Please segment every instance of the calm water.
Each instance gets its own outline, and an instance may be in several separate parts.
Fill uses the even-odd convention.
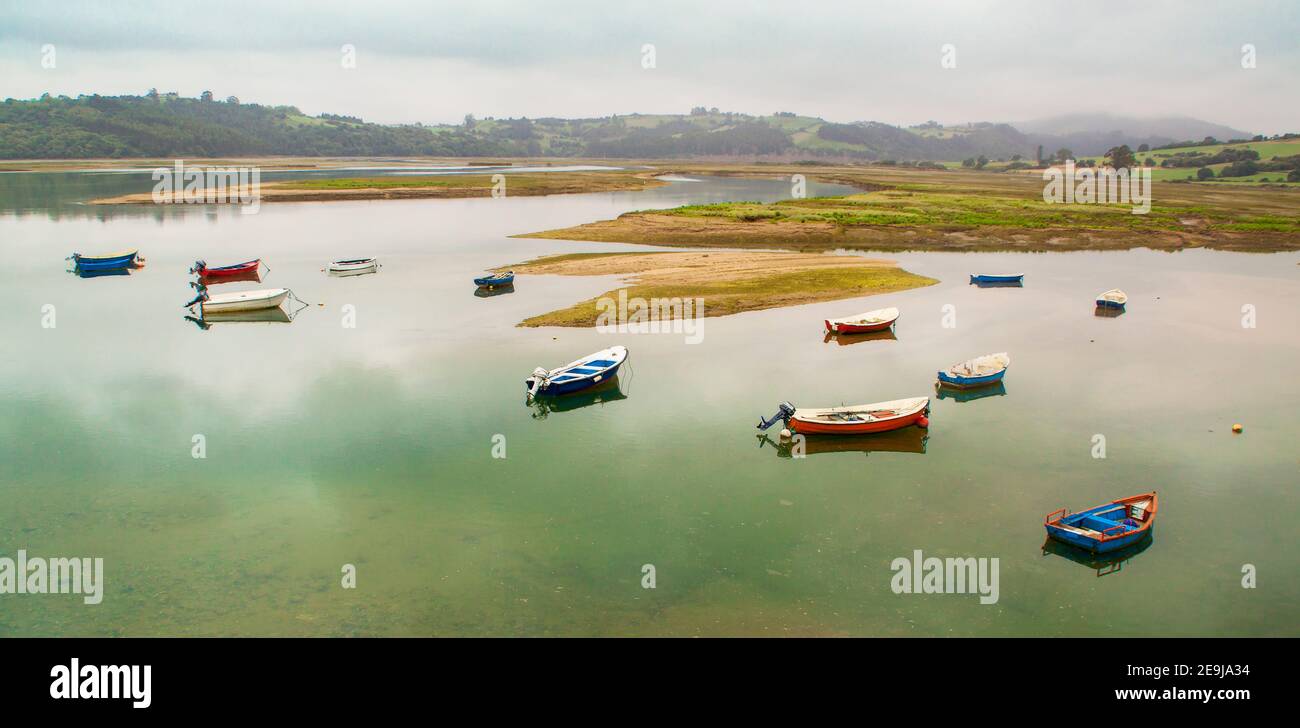
[[[0,180],[0,328],[0,555],[104,557],[105,601],[93,607],[70,595],[0,595],[0,635],[348,635],[773,634],[910,635],[1298,635],[1297,436],[1300,432],[1300,256],[1215,253],[903,254],[904,267],[943,283],[900,294],[706,320],[700,345],[669,335],[611,336],[588,330],[514,328],[517,321],[614,288],[611,278],[520,277],[514,293],[478,298],[468,280],[484,269],[549,253],[630,249],[634,246],[509,239],[508,235],[612,217],[626,210],[730,199],[777,199],[789,193],[785,182],[704,179],[644,192],[541,198],[268,204],[256,215],[206,208],[85,208],[75,199],[150,189],[148,175],[19,175]],[[783,400],[814,407],[932,394],[935,369],[973,355],[1007,350],[1014,360],[1003,391],[977,400],[935,399],[929,435],[813,444],[800,460],[757,438],[753,425]],[[1044,549],[1043,514],[1063,506],[1075,510],[1152,488],[1162,497],[1153,543],[1108,574]],[[309,304],[289,323],[218,323],[204,330],[184,318],[189,265],[199,256],[216,265],[260,256],[271,266],[264,285],[288,287]],[[522,379],[536,366],[554,366],[617,342],[632,350],[619,389],[544,412],[525,405]],[[927,556],[1000,558],[1000,601],[986,607],[972,595],[894,595],[889,562],[917,548]],[[895,340],[823,342],[821,319],[889,305],[902,309]],[[149,265],[129,276],[80,279],[65,272],[65,255],[138,245]],[[331,279],[320,270],[330,258],[376,254],[385,265],[377,275]],[[1025,289],[978,289],[965,284],[971,270],[1026,272]],[[1119,319],[1093,316],[1093,294],[1114,286],[1130,293],[1130,310]],[[341,565],[357,565],[357,589],[340,589]],[[1258,589],[1241,588],[1243,563],[1257,567]],[[656,566],[657,589],[641,588],[642,564]],[[1241,327],[1243,303],[1256,307],[1257,328]],[[194,435],[206,437],[207,458],[191,457]],[[1106,459],[1092,458],[1094,435],[1106,436]],[[54,305],[56,328],[41,328],[43,305]],[[491,457],[496,434],[506,436],[507,458]],[[942,326],[945,305],[955,306],[956,327]],[[345,305],[356,312],[356,328],[344,328]]]

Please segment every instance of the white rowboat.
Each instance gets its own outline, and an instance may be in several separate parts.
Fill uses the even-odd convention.
[[[279,307],[288,295],[290,290],[283,288],[273,288],[211,295],[200,304],[203,312],[223,312],[246,311]]]
[[[350,259],[333,261],[329,265],[328,270],[331,272],[354,272],[372,270],[378,267],[377,259],[373,258]]]

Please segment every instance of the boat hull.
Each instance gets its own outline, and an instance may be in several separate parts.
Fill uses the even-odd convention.
[[[880,332],[891,328],[897,319],[894,319],[889,321],[876,324],[860,325],[856,324],[834,323],[828,320],[824,322],[828,332],[839,334],[854,334]]]
[[[938,371],[938,378],[941,385],[950,387],[969,388],[986,386],[998,383],[1004,378],[1007,370],[1003,370],[989,375],[972,377],[956,376],[943,371]]]
[[[123,254],[112,256],[83,256],[79,254],[72,255],[77,268],[84,271],[102,271],[128,268],[135,264],[138,253],[137,251],[131,251]]]
[[[834,424],[801,419],[796,415],[790,419],[790,429],[801,434],[830,434],[851,435],[876,433],[892,431],[915,425],[925,416],[924,410],[909,415],[880,421]]]
[[[621,363],[602,371],[602,373],[586,378],[557,383],[553,382],[548,386],[538,392],[541,394],[558,395],[568,394],[585,390],[599,386],[606,381],[616,377],[621,365]]]
[[[1023,274],[992,275],[988,274],[972,274],[970,277],[970,283],[1019,283],[1023,282]]]
[[[265,294],[263,295],[229,294],[203,302],[201,307],[203,314],[214,313],[225,313],[275,308],[280,306],[289,294],[288,289],[274,289],[268,292],[260,291],[246,292],[250,294]]]
[[[1045,516],[1044,524],[1048,537],[1093,553],[1109,553],[1129,547],[1147,537],[1154,527],[1154,520],[1158,513],[1158,497],[1154,492],[1120,499],[1073,514],[1063,508]]]
[[[1129,533],[1117,538],[1101,541],[1084,536],[1049,524],[1046,528],[1048,536],[1056,540],[1088,551],[1092,553],[1107,553],[1117,551],[1128,547],[1147,537],[1152,532],[1150,528]]]
[[[1121,302],[1112,301],[1105,299],[1096,299],[1096,306],[1102,308],[1123,309],[1126,304]]]
[[[514,274],[503,276],[492,276],[477,278],[473,280],[476,285],[482,287],[492,287],[512,285],[514,281]]]
[[[376,270],[378,266],[377,259],[359,259],[353,260],[332,261],[328,267],[328,272],[354,272]]]
[[[202,268],[196,271],[201,278],[210,279],[247,276],[250,274],[256,274],[260,264],[260,259],[247,262],[214,268],[208,267]]]

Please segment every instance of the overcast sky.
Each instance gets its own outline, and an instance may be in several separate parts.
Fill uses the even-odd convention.
[[[381,122],[459,122],[467,112],[480,116],[575,117],[684,111],[697,104],[753,114],[789,110],[839,121],[873,120],[902,125],[922,122],[1017,121],[1088,110],[1138,116],[1192,116],[1253,132],[1300,131],[1300,2],[1289,0],[1211,2],[1053,1],[943,2],[822,1],[729,3],[718,0],[550,2],[513,0],[290,2],[215,0],[191,3],[0,0],[0,97],[31,98],[42,94],[139,94],[151,87],[195,97],[203,89],[249,102],[295,105],[309,113],[343,113]],[[955,46],[956,69],[941,68],[941,48]],[[355,46],[356,68],[343,69],[341,47]],[[1245,43],[1256,48],[1256,68],[1241,67]],[[42,45],[53,44],[55,69],[42,68]],[[642,68],[642,47],[655,48],[655,68]]]

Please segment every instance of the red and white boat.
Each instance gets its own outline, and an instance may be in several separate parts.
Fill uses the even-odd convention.
[[[240,263],[217,267],[209,267],[204,260],[197,260],[189,272],[195,273],[204,278],[243,277],[257,274],[260,263],[260,258]]]
[[[929,397],[917,397],[877,403],[824,408],[797,408],[787,402],[780,404],[777,414],[770,419],[762,419],[758,427],[765,430],[778,421],[785,421],[787,428],[800,434],[861,434],[885,432],[915,425],[928,428]]]
[[[899,316],[899,310],[893,307],[870,311],[853,316],[836,319],[828,319],[824,322],[827,330],[833,333],[844,334],[865,333],[882,331],[892,327]]]

